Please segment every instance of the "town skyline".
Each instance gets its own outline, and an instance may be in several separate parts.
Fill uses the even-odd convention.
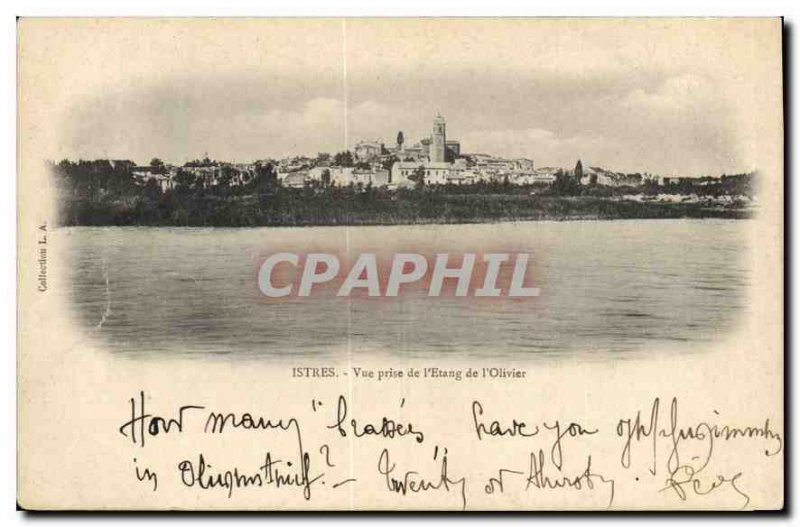
[[[148,164],[151,159],[156,158],[177,166],[205,157],[229,163],[239,163],[270,159],[275,160],[302,157],[315,158],[319,153],[330,154],[353,150],[358,144],[374,142],[391,145],[396,134],[402,131],[409,142],[416,142],[430,136],[430,115],[441,114],[447,117],[449,129],[459,130],[459,123],[471,121],[455,112],[453,117],[437,108],[445,105],[430,105],[433,109],[418,118],[406,114],[398,118],[395,126],[387,115],[394,113],[388,108],[370,100],[356,105],[351,111],[345,108],[341,100],[330,98],[317,98],[306,103],[301,110],[281,116],[279,112],[273,112],[272,119],[285,122],[297,121],[304,127],[316,122],[327,129],[347,129],[337,141],[334,135],[322,139],[313,135],[306,145],[300,139],[283,146],[252,146],[249,151],[233,150],[223,139],[209,140],[210,145],[202,145],[196,150],[171,145],[168,137],[150,151],[135,144],[144,142],[135,140],[132,155],[125,155],[126,147],[113,145],[102,146],[102,152],[96,147],[86,148],[72,144],[73,155],[67,155],[67,148],[53,159],[129,159],[141,165]],[[546,129],[525,128],[521,129],[466,130],[456,131],[464,154],[483,154],[506,159],[524,158],[534,160],[537,166],[568,168],[580,159],[594,166],[600,166],[627,173],[642,172],[689,177],[754,171],[756,167],[744,162],[731,162],[736,156],[723,160],[724,156],[717,156],[717,163],[697,164],[698,169],[683,171],[677,168],[659,170],[645,159],[640,163],[605,153],[597,155],[597,145],[604,141],[590,132],[575,135],[565,139]],[[381,123],[382,128],[373,132],[357,133],[368,128],[363,122],[369,121],[369,112],[380,117],[373,120]],[[341,114],[349,126],[337,125],[335,117]],[[631,143],[627,148],[640,150],[642,146]]]
[[[93,173],[115,171],[142,187],[155,185],[165,192],[179,188],[223,188],[278,184],[285,187],[298,188],[354,187],[360,189],[378,187],[393,190],[431,185],[484,185],[541,186],[554,186],[559,193],[570,187],[572,193],[580,186],[641,188],[654,186],[676,190],[675,185],[705,185],[723,183],[729,175],[722,174],[691,177],[636,172],[625,173],[583,163],[579,158],[573,168],[551,166],[537,167],[531,157],[505,158],[483,153],[468,153],[461,150],[461,141],[447,134],[447,121],[438,111],[432,119],[431,133],[415,142],[407,141],[402,130],[398,131],[393,145],[382,141],[359,142],[351,148],[333,154],[320,152],[315,156],[295,156],[242,163],[210,159],[207,154],[178,166],[153,157],[148,164],[138,164],[129,159],[95,160],[87,163],[101,163]],[[71,161],[63,160],[58,165],[69,173]],[[734,175],[749,177],[752,173]]]
[[[537,164],[531,155],[504,156],[487,151],[464,151],[461,140],[445,134],[446,120],[438,109],[433,118],[433,130],[419,136],[417,141],[409,141],[404,130],[398,130],[394,141],[378,139],[362,140],[350,145],[343,145],[343,150],[321,151],[314,153],[294,153],[282,156],[264,157],[248,160],[218,158],[205,152],[201,155],[178,161],[157,157],[144,156],[148,161],[123,156],[116,159],[106,156],[95,160],[105,159],[113,163],[125,163],[135,168],[147,169],[153,166],[171,167],[173,179],[175,169],[188,167],[215,166],[247,167],[252,171],[257,164],[274,166],[281,180],[281,173],[288,165],[308,169],[317,165],[324,167],[343,166],[337,159],[346,154],[352,160],[343,167],[372,165],[375,169],[388,160],[393,160],[385,168],[394,173],[391,164],[396,162],[408,169],[423,167],[427,169],[430,165],[463,170],[466,162],[473,166],[478,158],[491,163],[504,162],[511,165],[483,180],[494,179],[510,170],[545,173],[549,180],[540,182],[552,182],[557,172],[571,173],[575,170],[569,162],[562,164]],[[579,155],[576,159],[576,164],[601,173],[621,176],[633,174],[645,176],[649,178],[674,179],[714,178],[726,173],[720,172],[687,175],[655,173],[641,170],[619,171],[611,167],[585,162]],[[77,161],[84,158],[73,159],[64,158],[64,161]],[[429,179],[427,172],[425,178]]]

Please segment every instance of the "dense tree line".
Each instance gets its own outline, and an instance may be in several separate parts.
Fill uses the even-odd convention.
[[[51,164],[61,193],[60,223],[66,225],[257,226],[264,225],[334,225],[468,222],[535,219],[687,217],[709,215],[729,217],[742,214],[734,209],[711,211],[692,204],[659,204],[613,201],[609,196],[634,192],[665,192],[661,187],[618,188],[578,185],[562,174],[553,185],[512,185],[507,180],[462,186],[448,185],[423,185],[421,177],[415,187],[395,190],[359,185],[340,187],[330,185],[330,179],[310,183],[302,188],[286,188],[279,185],[275,168],[269,164],[256,164],[256,174],[243,185],[231,185],[233,167],[222,166],[220,177],[212,184],[184,169],[177,169],[173,187],[164,191],[154,178],[138,185],[132,175],[133,163],[96,160]],[[675,191],[687,193],[723,193],[747,195],[752,192],[752,177],[729,176],[703,187],[675,187]],[[212,166],[214,162],[204,158],[186,166]],[[153,159],[151,167],[163,167],[159,160]]]

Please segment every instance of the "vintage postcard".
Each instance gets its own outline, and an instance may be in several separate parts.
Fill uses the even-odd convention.
[[[715,19],[165,19],[23,18],[18,21],[18,424],[18,503],[26,510],[261,510],[265,511],[570,510],[776,510],[784,508],[784,220],[782,20],[765,18]]]

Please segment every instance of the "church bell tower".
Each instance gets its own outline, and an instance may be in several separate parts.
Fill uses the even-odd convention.
[[[446,134],[446,126],[444,118],[439,114],[437,112],[437,116],[434,118],[430,149],[430,161],[434,163],[440,163],[445,162]]]

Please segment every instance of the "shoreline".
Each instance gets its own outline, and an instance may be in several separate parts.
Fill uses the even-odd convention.
[[[178,224],[168,221],[131,222],[127,223],[103,222],[75,223],[59,222],[57,227],[100,227],[171,228],[201,229],[208,228],[238,229],[255,228],[354,227],[430,226],[447,225],[486,225],[506,223],[571,222],[601,222],[643,220],[750,220],[758,213],[756,208],[714,208],[669,204],[646,204],[647,209],[653,207],[664,208],[653,214],[596,214],[582,213],[561,215],[557,214],[537,214],[513,216],[480,216],[464,218],[432,217],[410,217],[398,218],[388,221],[377,218],[359,217],[344,221],[331,220],[327,221],[318,221],[298,219],[291,221],[269,221],[257,223],[235,224],[212,222],[197,224]]]

